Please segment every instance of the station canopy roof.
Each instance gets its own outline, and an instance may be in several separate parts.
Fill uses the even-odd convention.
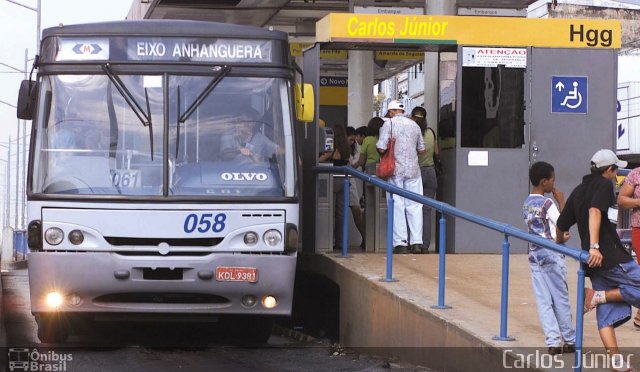
[[[151,0],[148,8],[143,17],[147,19],[183,19],[230,23],[274,28],[289,33],[291,43],[315,41],[316,22],[330,13],[350,13],[350,1],[346,0],[179,0]],[[536,0],[456,0],[456,8],[524,9]],[[408,60],[384,59],[374,64],[376,81],[380,81],[392,76],[417,63],[416,59]],[[425,1],[399,0],[376,1],[372,0],[359,1],[354,0],[353,5],[363,7],[425,9]],[[325,74],[339,76],[347,76],[347,63],[343,53],[334,53],[335,58],[323,58],[321,70]],[[437,49],[432,46],[407,46],[401,49],[417,52]],[[387,49],[398,49],[397,45]]]

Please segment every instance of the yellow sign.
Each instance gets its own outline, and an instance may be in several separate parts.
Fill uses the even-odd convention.
[[[320,97],[319,104],[322,106],[328,105],[333,106],[347,106],[348,100],[348,87],[324,86],[319,86],[319,93]]]
[[[424,59],[424,52],[399,51],[375,51],[375,59],[378,60],[420,60]]]
[[[302,54],[303,50],[313,45],[313,43],[294,42],[290,42],[290,52],[292,57],[297,57],[302,56]]]
[[[347,50],[320,50],[320,58],[325,59],[347,59],[348,55]],[[302,56],[302,52],[307,48],[313,45],[313,43],[296,42],[292,42],[290,45],[290,52],[292,57]]]
[[[431,44],[454,44],[476,46],[524,46],[580,48],[601,48],[618,49],[621,45],[621,25],[619,20],[567,19],[536,19],[513,17],[482,17],[414,15],[392,15],[331,13],[316,23],[316,37],[318,42],[357,42]]]

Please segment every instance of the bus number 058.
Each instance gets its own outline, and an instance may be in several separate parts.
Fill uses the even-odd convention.
[[[201,233],[205,233],[209,231],[220,232],[224,230],[226,218],[226,214],[222,213],[216,214],[215,216],[211,213],[204,213],[199,215],[197,214],[189,214],[186,218],[184,222],[184,231],[187,233],[192,233],[196,230]]]

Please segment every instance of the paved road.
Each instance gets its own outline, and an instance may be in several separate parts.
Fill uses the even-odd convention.
[[[3,357],[10,356],[12,360],[38,360],[40,370],[80,371],[84,372],[97,371],[249,371],[391,371],[395,370],[410,371],[430,371],[426,368],[402,364],[381,358],[344,351],[324,340],[299,341],[281,334],[273,334],[265,347],[243,347],[235,345],[224,336],[216,336],[216,328],[193,324],[111,324],[96,329],[86,330],[83,334],[71,337],[66,345],[44,345],[39,343],[36,334],[36,325],[29,308],[27,269],[2,274],[3,300],[8,353],[3,352]],[[7,361],[2,360],[0,370],[9,370]]]

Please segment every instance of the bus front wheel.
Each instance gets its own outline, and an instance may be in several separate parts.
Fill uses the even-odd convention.
[[[224,318],[223,323],[223,332],[231,339],[242,344],[266,344],[271,335],[273,321],[272,321],[271,317],[260,316],[232,315]]]
[[[248,317],[244,319],[242,330],[243,330],[243,341],[250,344],[266,344],[271,335],[273,323],[273,320],[269,317]]]
[[[38,325],[37,335],[40,341],[44,343],[61,343],[65,342],[69,334],[69,330],[63,317],[58,314],[47,315],[39,314],[36,317],[37,327]]]

